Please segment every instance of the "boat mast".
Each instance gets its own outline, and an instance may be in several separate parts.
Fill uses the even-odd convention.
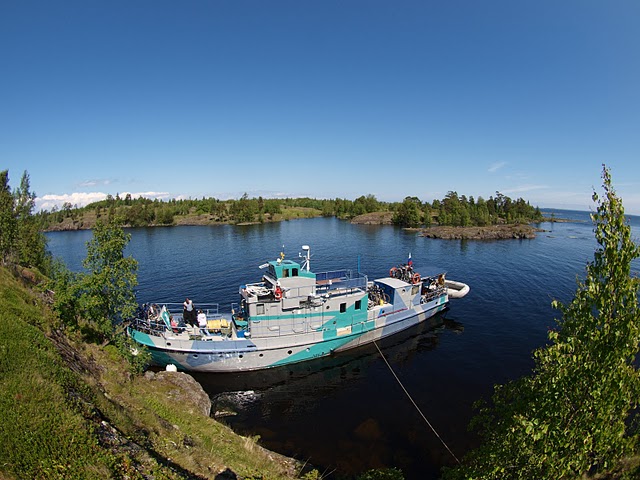
[[[302,250],[306,252],[304,256],[301,254],[298,255],[305,260],[302,266],[303,269],[306,269],[307,272],[310,271],[310,247],[307,245],[302,245]]]

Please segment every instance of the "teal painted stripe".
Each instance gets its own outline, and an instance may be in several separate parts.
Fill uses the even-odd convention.
[[[188,370],[188,367],[184,366],[174,358],[169,355],[161,350],[151,349],[152,361],[155,365],[160,366],[165,366],[170,364],[174,364],[180,370]]]
[[[259,323],[264,321],[269,322],[273,321],[301,319],[304,318],[310,322],[327,317],[321,327],[330,329],[326,332],[331,332],[335,328],[341,328],[363,323],[368,319],[367,311],[362,308],[358,310],[355,309],[355,304],[353,304],[342,313],[337,310],[332,310],[316,314],[307,315],[301,314],[293,314],[272,316],[268,315],[250,318],[253,323]],[[336,322],[335,326],[332,322]]]
[[[156,345],[154,341],[151,336],[143,332],[134,329],[130,329],[129,331],[132,339],[141,344],[148,346],[154,346]]]
[[[312,319],[319,317],[322,318],[323,314],[319,313],[318,314],[308,315],[301,314],[273,315],[275,316],[267,315],[263,315],[252,317],[251,320],[256,323],[264,321],[287,320],[304,317]],[[339,311],[333,310],[325,312],[323,316],[330,315],[340,315]]]
[[[140,344],[148,347],[151,353],[152,359],[152,363],[158,366],[165,366],[169,364],[175,364],[180,369],[184,370],[185,368],[167,353],[163,351],[161,347],[156,344],[153,337],[143,332],[131,329],[130,332],[131,338]]]
[[[337,348],[359,337],[360,334],[356,335],[349,335],[331,340],[324,341],[310,346],[298,353],[289,355],[285,358],[270,365],[270,367],[282,366],[291,363],[295,363],[325,356],[329,354]]]

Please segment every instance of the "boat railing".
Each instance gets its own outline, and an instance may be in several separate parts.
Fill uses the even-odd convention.
[[[430,301],[438,297],[445,295],[448,292],[445,286],[437,284],[432,284],[423,289],[423,298],[425,302]]]
[[[319,294],[328,293],[335,290],[344,289],[366,289],[367,283],[367,276],[358,272],[354,273],[350,270],[339,270],[335,271],[330,271],[316,274],[316,292]]]
[[[132,319],[131,325],[135,328],[144,326],[146,330],[158,333],[170,328],[164,320],[161,315],[163,306],[167,310],[170,318],[175,318],[178,329],[184,329],[185,324],[183,316],[184,312],[184,305],[179,303],[152,302],[140,306],[136,315],[136,318]],[[217,303],[199,303],[194,305],[197,311],[202,310],[208,319],[216,319],[222,317],[220,310],[220,305]]]
[[[169,329],[165,323],[161,318],[157,317],[158,318],[135,318],[131,320],[130,327],[135,330],[156,336],[160,336]]]
[[[183,317],[183,303],[151,302],[140,307],[135,317],[131,322],[131,327],[137,330],[156,335],[161,335],[164,331],[172,330],[176,333],[187,331],[187,326]],[[202,310],[205,314],[208,320],[220,319],[223,315],[219,311],[219,304],[215,303],[199,303],[195,305],[196,311]],[[177,321],[175,326],[169,326],[161,316],[162,308],[164,307],[169,314],[169,318],[173,318]]]
[[[329,280],[338,280],[352,277],[352,270],[336,270],[334,271],[329,271],[316,274],[316,280],[318,283],[325,282]]]
[[[194,307],[197,311],[202,310],[208,317],[210,316],[214,317],[220,315],[219,310],[219,303],[194,303]],[[184,308],[183,303],[161,303],[159,302],[155,305],[165,306],[168,312],[172,315],[182,318]]]

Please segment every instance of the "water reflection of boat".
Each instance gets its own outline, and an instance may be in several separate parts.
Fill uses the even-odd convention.
[[[134,340],[150,349],[155,363],[161,366],[173,364],[182,370],[197,372],[229,372],[259,370],[308,361],[365,345],[393,335],[431,318],[448,307],[449,297],[444,273],[439,272],[432,276],[423,276],[414,270],[411,262],[391,269],[388,276],[371,281],[364,274],[343,270],[315,274],[310,269],[310,252],[308,246],[303,246],[302,264],[281,257],[260,266],[264,271],[261,282],[242,285],[240,289],[240,305],[229,314],[204,313],[203,324],[188,327],[179,321],[180,313],[170,311],[166,305],[140,315],[128,328],[128,333]]]
[[[297,409],[303,409],[307,406],[311,406],[314,400],[335,390],[343,387],[345,383],[353,383],[365,378],[370,367],[385,368],[376,347],[371,344],[358,349],[338,353],[322,359],[280,367],[259,372],[241,372],[213,375],[193,373],[194,377],[203,387],[212,399],[212,412],[222,412],[222,416],[241,414],[252,408],[256,402],[273,405],[284,400],[289,403],[293,400]],[[444,330],[459,331],[463,329],[462,325],[452,320],[447,320],[443,314],[438,314],[430,319],[400,333],[382,340],[378,344],[383,354],[393,366],[411,362],[413,356],[422,352],[433,350],[438,344],[439,336]],[[307,402],[305,396],[311,398]]]
[[[212,414],[243,435],[259,435],[261,444],[274,451],[306,461],[323,471],[337,469],[337,474],[352,475],[380,465],[381,458],[387,461],[391,451],[398,452],[410,447],[411,442],[404,441],[403,446],[394,441],[400,418],[405,418],[404,432],[413,431],[420,433],[420,449],[427,441],[428,449],[438,450],[437,440],[428,431],[426,426],[416,421],[406,426],[407,419],[415,418],[408,401],[388,370],[374,344],[359,349],[338,353],[323,359],[257,372],[241,372],[214,374],[192,374],[212,398]],[[401,377],[410,373],[415,366],[424,362],[419,357],[436,358],[432,355],[442,339],[452,332],[462,331],[462,325],[439,314],[431,319],[379,342],[381,351]],[[421,376],[427,390],[430,373],[424,372]],[[434,400],[442,395],[437,392],[433,392]]]

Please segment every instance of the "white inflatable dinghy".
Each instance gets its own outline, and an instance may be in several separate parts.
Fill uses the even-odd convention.
[[[447,290],[448,297],[453,299],[462,298],[470,291],[470,287],[466,284],[461,282],[445,279],[445,286]]]

